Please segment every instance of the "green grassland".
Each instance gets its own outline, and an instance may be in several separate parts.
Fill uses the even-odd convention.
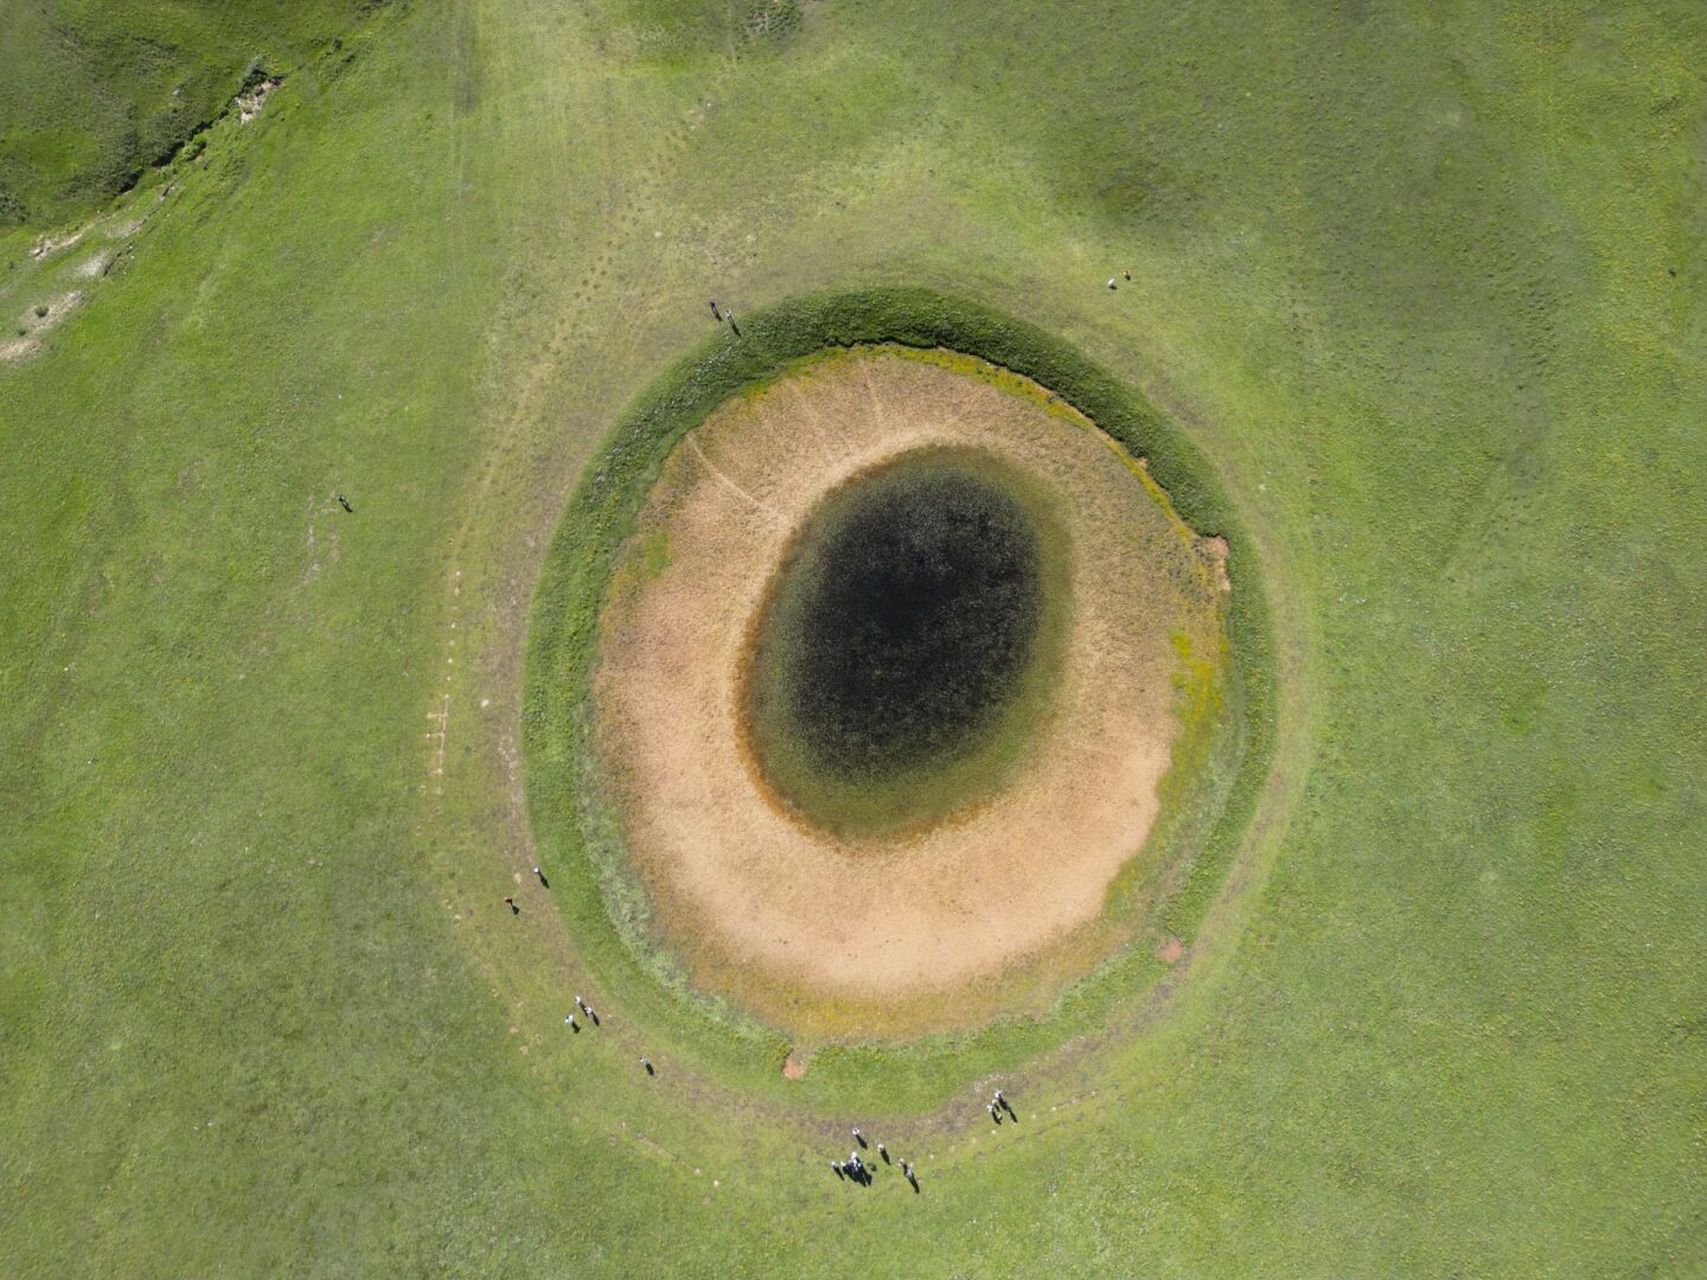
[[[164,163],[198,130],[218,116],[252,73],[284,70],[335,41],[377,0],[272,0],[241,4],[224,0],[17,0],[0,11],[0,223],[44,226],[71,217],[84,206],[133,187],[149,170]]]
[[[0,236],[0,321],[80,291],[30,355],[0,373],[0,1275],[650,1274],[1699,1276],[1707,1271],[1707,659],[1705,124],[1707,17],[1696,4],[1102,4],[466,0],[390,6],[339,29],[352,7],[266,7],[226,24],[201,5],[163,8],[157,37],[240,79],[264,27],[291,73],[256,121],[211,129],[205,155],[114,204],[66,175],[101,173],[112,105],[0,42],[0,83],[65,94],[46,125],[5,112],[5,156],[25,155],[68,226],[96,215],[116,266],[70,286],[85,249],[29,257],[40,224]],[[609,1004],[583,896],[533,886],[521,719],[531,599],[581,472],[632,402],[713,333],[708,296],[747,314],[819,290],[909,284],[978,300],[1056,335],[1154,403],[1215,467],[1273,611],[1273,768],[1187,958],[1153,996],[1114,1016],[1061,1008],[1080,1030],[1064,1052],[1024,1024],[967,1044],[957,1092],[856,1047],[785,1083],[774,1036],[703,1047],[666,989]],[[854,1122],[919,1164],[923,1188],[842,1186],[824,1168]],[[26,32],[93,22],[94,5],[7,9]],[[997,1071],[1023,1120],[992,1133],[979,1101]],[[606,1026],[571,1038],[560,1019],[576,989],[601,1006]],[[105,90],[153,111],[176,69]]]

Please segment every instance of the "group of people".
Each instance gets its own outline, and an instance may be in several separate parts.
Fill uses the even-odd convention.
[[[577,1009],[594,1026],[602,1025],[595,1010],[578,994],[573,998]],[[565,1016],[565,1024],[574,1032],[578,1034],[581,1027],[574,1012]]]
[[[831,1160],[830,1165],[837,1177],[867,1186],[872,1184],[875,1165],[866,1163],[861,1152],[869,1145],[858,1126],[851,1131],[857,1145],[846,1161]],[[1000,1125],[1006,1119],[1017,1123],[1019,1116],[1001,1089],[996,1089],[985,1107],[995,1123]],[[884,1165],[896,1164],[916,1194],[921,1190],[913,1164],[905,1160],[892,1161],[885,1144],[878,1142],[876,1152]]]
[[[866,1162],[861,1153],[871,1146],[857,1125],[850,1131],[857,1145],[846,1161],[832,1160],[829,1165],[838,1178],[868,1186],[872,1184],[876,1166]],[[595,1009],[578,994],[573,997],[576,1011],[565,1015],[564,1022],[572,1032],[579,1034],[582,1028],[577,1013],[595,1027],[602,1025]],[[884,1143],[879,1142],[874,1149],[882,1164],[897,1167],[915,1192],[921,1192],[915,1168],[909,1161],[892,1159]],[[1006,1099],[1002,1090],[997,1089],[986,1106],[991,1117],[998,1125],[1006,1118],[1017,1122],[1018,1114]],[[649,1077],[656,1074],[654,1065],[643,1055],[638,1061]],[[519,908],[512,897],[505,897],[504,902],[514,913],[519,914]],[[538,866],[532,870],[542,885],[550,886]]]
[[[876,1166],[867,1163],[862,1156],[862,1150],[868,1148],[869,1144],[859,1128],[855,1126],[851,1132],[858,1146],[851,1152],[847,1162],[833,1160],[829,1163],[837,1177],[865,1186],[871,1185]],[[914,1166],[907,1160],[893,1161],[885,1145],[880,1142],[876,1146],[876,1153],[884,1165],[896,1165],[916,1193],[921,1191]]]
[[[565,1015],[564,1023],[574,1034],[579,1034],[583,1028],[576,1012],[595,1028],[602,1025],[595,1009],[578,994],[573,997],[576,1010]],[[506,895],[502,901],[513,915],[519,915],[521,908],[512,895]],[[639,1063],[649,1077],[656,1075],[656,1069],[646,1056],[640,1056]],[[538,865],[533,867],[533,874],[542,886],[549,889],[549,881]]]
[[[598,1015],[592,1006],[584,1001],[578,993],[574,998],[576,1009],[595,1027],[602,1025]],[[581,1026],[574,1011],[565,1016],[564,1022],[574,1033],[580,1034]],[[638,1062],[649,1077],[656,1075],[656,1069],[647,1056],[641,1055]]]
[[[719,303],[714,299],[710,299],[709,304],[711,313],[714,319],[720,322],[727,322],[735,337],[740,337],[741,333],[735,319],[734,312],[726,307],[720,308]]]

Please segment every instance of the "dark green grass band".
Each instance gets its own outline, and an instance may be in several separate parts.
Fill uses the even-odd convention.
[[[912,288],[874,288],[803,296],[743,317],[740,339],[727,330],[668,369],[625,411],[572,497],[547,555],[534,603],[522,716],[530,812],[540,860],[566,886],[559,902],[581,953],[651,1019],[674,1028],[680,1048],[720,1072],[759,1081],[751,1063],[753,1042],[766,1040],[779,1058],[785,1041],[723,1001],[695,995],[669,956],[643,944],[649,925],[644,899],[615,858],[593,851],[620,848],[612,817],[592,795],[590,689],[600,606],[618,552],[667,456],[681,436],[731,396],[771,380],[790,363],[826,348],[885,343],[966,353],[1030,378],[1073,405],[1134,455],[1143,456],[1182,518],[1199,534],[1226,538],[1234,589],[1229,603],[1229,685],[1244,741],[1236,769],[1214,823],[1201,839],[1165,912],[1166,928],[1188,940],[1213,902],[1257,803],[1272,752],[1275,694],[1269,619],[1252,544],[1237,521],[1213,467],[1180,428],[1129,388],[1060,339],[979,303]],[[1057,1015],[1043,1022],[1005,1019],[982,1031],[930,1037],[909,1047],[905,1070],[919,1102],[937,1093],[968,1054],[1013,1061],[1054,1044],[1153,981],[1158,971],[1141,958],[1117,956],[1064,995]],[[840,1053],[850,1079],[866,1078],[892,1050],[876,1047]],[[825,1055],[814,1077],[839,1075],[836,1055]]]

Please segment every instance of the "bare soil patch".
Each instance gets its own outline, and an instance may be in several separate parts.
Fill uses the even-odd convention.
[[[257,83],[234,98],[234,105],[239,109],[239,122],[246,124],[262,111],[269,96],[283,84],[282,76],[271,76]]]
[[[1214,568],[1217,589],[1224,593],[1230,593],[1233,587],[1227,568],[1227,562],[1230,552],[1230,547],[1226,538],[1218,535],[1204,539],[1202,545],[1206,553],[1211,558]]]
[[[41,348],[41,335],[58,324],[83,301],[82,291],[73,290],[31,307],[18,317],[17,328],[22,331],[17,337],[0,346],[0,360],[9,363],[20,363],[36,354]]]
[[[866,349],[814,361],[762,391],[730,402],[692,431],[666,464],[614,575],[603,619],[594,696],[603,784],[618,813],[632,866],[649,895],[659,940],[688,962],[697,985],[734,996],[779,1025],[800,1025],[802,1002],[818,1006],[816,1028],[868,1034],[917,1029],[922,1006],[937,1026],[983,1019],[1000,1006],[1005,974],[1057,958],[1054,985],[1086,970],[1102,952],[1081,945],[1117,878],[1145,848],[1179,724],[1174,711],[1182,654],[1224,650],[1224,606],[1213,559],[1132,457],[1041,388],[966,358]],[[987,450],[1061,493],[1070,536],[1068,632],[1051,714],[1013,776],[994,798],[923,833],[876,847],[851,844],[796,821],[770,794],[741,748],[739,680],[749,629],[791,533],[825,494],[862,471],[913,449],[945,446]]]
[[[30,256],[34,259],[41,260],[64,249],[72,247],[81,241],[88,228],[82,228],[61,238],[43,237],[30,249]]]

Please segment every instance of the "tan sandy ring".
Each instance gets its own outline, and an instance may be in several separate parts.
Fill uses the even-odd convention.
[[[1182,652],[1220,653],[1225,624],[1214,553],[1180,522],[1149,477],[1104,434],[1035,385],[965,357],[877,348],[820,357],[757,393],[724,404],[675,448],[625,548],[606,599],[594,689],[601,770],[661,935],[705,981],[748,994],[773,985],[832,999],[902,1000],[939,993],[1036,955],[1098,915],[1115,875],[1146,844],[1177,726],[1172,706]],[[740,747],[738,683],[750,626],[791,534],[824,495],[851,476],[907,450],[942,444],[981,447],[1015,463],[1062,495],[1070,546],[1068,635],[1052,713],[1014,778],[981,808],[895,846],[852,848],[793,820],[774,803]],[[789,1003],[780,992],[761,1002],[774,1014]]]

